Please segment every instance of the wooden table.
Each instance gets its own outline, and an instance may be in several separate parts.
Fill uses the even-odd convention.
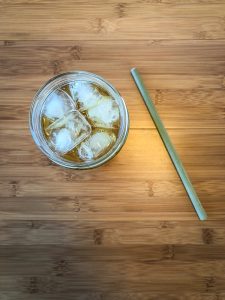
[[[225,0],[156,0],[148,1],[128,0],[121,2],[117,0],[93,1],[1,0],[0,5],[1,10],[0,27],[0,117],[1,153],[0,246],[0,300],[7,300],[73,300],[157,300],[225,300],[225,80]],[[54,165],[38,150],[31,138],[28,126],[28,113],[32,98],[39,87],[53,75],[70,70],[85,70],[99,74],[111,82],[120,91],[128,106],[131,121],[129,137],[122,151],[109,163],[97,169],[86,171],[67,170]],[[130,67],[137,66],[154,100],[155,104],[192,180],[198,194],[208,214],[209,220],[201,223],[197,217],[129,73]]]

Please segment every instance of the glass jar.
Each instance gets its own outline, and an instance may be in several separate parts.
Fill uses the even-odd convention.
[[[108,161],[118,153],[124,144],[128,135],[129,125],[129,115],[124,101],[117,90],[108,82],[104,79],[97,75],[92,73],[81,71],[75,71],[58,75],[49,80],[45,85],[41,87],[34,97],[30,110],[30,117],[29,121],[31,134],[36,144],[47,157],[55,163],[64,167],[76,169],[88,169],[100,166]],[[120,113],[120,127],[116,142],[108,152],[102,156],[94,160],[81,162],[70,161],[62,157],[51,149],[44,135],[41,121],[44,104],[48,96],[54,91],[66,85],[79,81],[85,81],[97,85],[106,90],[108,94],[112,96],[118,105]]]

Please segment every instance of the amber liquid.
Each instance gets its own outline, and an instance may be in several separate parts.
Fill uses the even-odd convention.
[[[119,119],[118,122],[114,123],[113,128],[103,128],[94,126],[94,124],[92,120],[90,120],[90,119],[85,111],[80,110],[80,108],[78,105],[78,110],[84,115],[87,121],[88,121],[92,128],[92,134],[96,132],[98,129],[98,131],[102,131],[110,133],[114,133],[117,139],[119,131],[120,123]],[[42,129],[46,140],[49,140],[49,131],[47,130],[48,126],[52,124],[55,121],[44,116],[42,116]],[[78,162],[82,162],[78,155],[77,148],[76,146],[74,149],[73,149],[69,152],[61,156],[66,159],[70,161]],[[94,84],[91,85],[102,95],[105,96],[109,96],[108,92],[106,91],[102,88]],[[97,158],[98,158],[104,155],[112,148],[115,143],[116,142],[114,142],[100,154]],[[69,85],[64,85],[61,89],[67,93],[71,98],[72,96],[70,92]]]

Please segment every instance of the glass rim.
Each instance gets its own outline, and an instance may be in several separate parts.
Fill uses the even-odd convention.
[[[29,125],[32,137],[35,143],[42,152],[52,161],[56,164],[66,168],[77,169],[89,169],[97,167],[105,163],[110,160],[120,151],[124,144],[127,138],[129,130],[129,116],[127,108],[123,98],[114,86],[106,80],[100,76],[90,72],[84,71],[72,71],[68,72],[62,73],[51,78],[44,84],[40,87],[34,96],[30,107],[29,116]],[[63,83],[68,85],[69,81],[79,80],[82,81],[79,76],[90,77],[87,79],[82,79],[86,81],[89,79],[90,82],[97,84],[100,82],[100,87],[104,86],[109,93],[113,92],[113,96],[118,104],[120,110],[120,119],[122,122],[122,127],[120,123],[119,135],[115,143],[111,149],[106,153],[102,156],[95,160],[88,161],[84,162],[78,162],[70,161],[65,159],[60,156],[50,148],[44,136],[41,126],[41,112],[45,101],[50,93],[56,89],[60,89],[63,85]],[[77,76],[79,78],[72,78]],[[93,80],[97,80],[97,83]],[[122,109],[122,116],[121,114]]]

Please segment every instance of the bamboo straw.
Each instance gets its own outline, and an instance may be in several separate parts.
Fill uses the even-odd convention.
[[[180,178],[193,205],[200,220],[207,220],[207,215],[203,207],[187,174],[177,153],[162,122],[149,95],[146,89],[139,73],[136,68],[131,68],[131,74],[136,84],[142,97],[153,120],[157,129],[166,148]]]

